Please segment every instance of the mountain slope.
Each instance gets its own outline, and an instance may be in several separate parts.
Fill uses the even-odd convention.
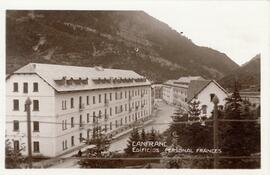
[[[209,78],[219,79],[233,70],[240,67],[224,54],[210,48],[200,47],[194,44],[191,40],[172,29],[166,24],[156,19],[141,11],[7,11],[6,36],[7,74],[30,62],[41,62],[57,64],[64,64],[82,66],[93,66],[98,65],[111,68],[131,69],[143,75],[152,80],[161,81],[177,78],[184,75],[200,75]]]
[[[219,81],[221,85],[232,90],[235,83],[235,81],[236,79],[239,85],[240,85],[240,89],[248,89],[253,91],[257,91],[260,90],[260,55],[257,55],[254,57],[249,61],[241,66],[241,67],[224,77]]]

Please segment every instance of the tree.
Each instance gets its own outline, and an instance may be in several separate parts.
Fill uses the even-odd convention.
[[[127,148],[124,149],[126,150],[124,150],[127,155],[133,155],[136,153],[132,151],[134,150],[132,149],[137,148],[133,146],[134,141],[135,143],[139,141],[140,141],[140,137],[139,132],[137,128],[133,128],[133,129],[130,136],[128,141]]]
[[[25,158],[22,156],[21,151],[25,149],[25,147],[24,145],[20,145],[19,149],[16,149],[11,146],[12,143],[8,138],[5,142],[5,167],[8,168],[21,168],[20,164],[25,163]]]
[[[255,121],[244,121],[249,120],[255,119],[256,116],[254,112],[251,111],[251,104],[244,100],[242,100],[239,94],[237,85],[235,83],[235,88],[233,94],[226,99],[226,105],[224,117],[226,119],[235,119],[239,121],[233,121],[219,122],[219,131],[220,135],[219,136],[220,144],[219,146],[222,150],[222,154],[228,156],[250,156],[251,154],[260,152],[260,125]],[[251,168],[249,164],[244,161],[246,160],[238,159],[232,159],[230,160],[224,160],[221,165],[225,168]]]
[[[146,139],[146,134],[144,128],[143,128],[141,132],[140,139],[141,137],[141,141],[146,141],[147,137]]]
[[[201,119],[199,118],[201,113],[201,109],[199,109],[200,102],[196,100],[192,100],[194,101],[189,102],[188,110],[189,116],[189,120],[191,121],[195,121]]]
[[[204,125],[199,121],[200,111],[199,107],[200,101],[194,101],[189,104],[189,111],[185,111],[180,108],[175,111],[172,117],[173,121],[166,133],[167,138],[168,148],[172,147],[176,147],[186,149],[209,148],[210,150],[213,146],[213,136],[212,134],[213,130],[212,123],[206,121]],[[187,168],[187,166],[190,168],[207,168],[211,167],[211,163],[208,161],[201,160],[185,159],[181,159],[181,157],[185,157],[190,156],[191,158],[195,156],[200,153],[191,154],[187,153],[172,153],[168,155],[175,158],[179,157],[179,159],[174,159],[167,161],[165,161],[167,165],[166,166],[170,168]],[[176,139],[177,143],[173,143]]]

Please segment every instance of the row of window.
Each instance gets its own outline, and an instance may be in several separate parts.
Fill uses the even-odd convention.
[[[13,92],[19,92],[19,86],[18,82],[14,82],[13,85]],[[28,93],[28,84],[29,83],[25,82],[23,84],[23,93]],[[38,92],[39,91],[38,84],[39,83],[35,82],[33,84],[33,92]]]
[[[113,128],[113,122],[109,122],[111,123],[109,125],[105,124],[104,123],[104,127],[98,126],[99,127],[94,127],[92,131],[92,137],[94,137],[100,132],[104,131],[105,133],[109,130],[112,130]],[[132,121],[130,120],[135,121],[139,118],[140,118],[140,115],[136,113],[136,115],[132,115],[132,119],[131,116],[127,117],[127,116],[124,118],[125,122],[126,125],[128,121],[130,122]],[[114,122],[115,128],[119,128],[118,127],[123,125],[123,118],[119,119],[121,120],[115,120]],[[64,150],[68,149],[68,147],[67,140],[63,140],[62,143],[62,149]],[[74,136],[71,136],[70,139],[70,145],[72,148],[75,144]],[[84,138],[82,133],[79,133],[79,140],[80,144],[82,142]],[[91,130],[89,129],[88,128],[86,138],[90,139],[90,134]],[[141,111],[141,117],[143,117],[143,111]],[[144,114],[147,115],[147,111],[144,111]],[[75,119],[70,119],[73,120]],[[73,126],[74,128],[74,125]]]
[[[148,114],[146,110],[142,111],[136,112],[128,117],[127,116],[124,118],[125,122],[125,125],[128,121],[131,122],[131,118],[132,116],[132,121],[137,120],[137,117],[141,117],[149,115]],[[69,124],[67,120],[62,120],[62,130],[64,130],[68,129],[68,126],[66,125],[70,124],[70,128],[74,128],[75,123],[74,122],[74,117],[72,117],[70,118],[70,122]],[[102,117],[95,116],[95,112],[93,112],[93,116],[90,116],[88,112],[86,116],[86,123],[89,123],[90,121],[90,117],[92,118],[93,123],[97,123],[100,118]],[[79,124],[78,122],[79,127],[83,127],[83,117],[81,114],[79,117]],[[122,117],[119,121],[120,121],[120,126],[122,126],[123,122],[123,118]],[[115,121],[115,127],[117,128],[119,123],[118,122],[116,119]],[[113,124],[111,121],[110,123],[110,130],[112,130],[112,126]],[[107,124],[105,124],[105,133],[107,130]],[[99,115],[101,116],[101,114]]]
[[[14,120],[13,123],[13,131],[19,131],[20,129],[20,124],[18,120]],[[33,121],[33,132],[39,132],[39,122],[37,121]]]
[[[38,141],[34,141],[33,144],[33,152],[35,153],[39,153],[40,151],[40,145]],[[20,146],[19,140],[14,140],[13,143],[13,147],[15,151],[19,151],[21,149]]]
[[[15,111],[19,111],[20,109],[20,104],[19,99],[13,99],[13,110]],[[33,100],[33,104],[32,102],[33,107],[33,111],[39,111],[39,100]],[[26,112],[26,105],[23,107],[25,107],[24,109]]]
[[[84,104],[82,102],[82,96],[80,96],[79,99],[79,109],[84,109]],[[67,100],[62,100],[62,110],[66,110],[67,108]],[[70,98],[70,107],[71,109],[74,108],[74,98],[72,98],[74,97]],[[144,105],[148,103],[147,102],[144,98],[144,100],[141,100],[141,103],[144,107]],[[89,96],[86,96],[86,105],[89,105]],[[104,97],[105,104],[107,103],[106,100],[106,93],[104,94],[105,98]],[[138,106],[136,105],[140,105],[140,101],[137,101],[135,105]],[[93,104],[95,104],[95,96],[93,96]],[[132,102],[132,109],[134,106],[134,102]],[[101,99],[101,93],[99,96],[99,99]],[[98,102],[101,103],[101,100]]]
[[[139,96],[141,92],[141,95],[147,94],[147,89],[142,89],[140,92],[139,88],[138,90],[126,91],[122,92],[115,92],[115,100],[120,100],[124,98],[126,99],[126,98],[130,97]],[[113,94],[111,93],[104,93],[102,98],[102,94],[99,94],[98,97],[98,102],[96,100],[96,95],[92,96],[92,103],[93,105],[97,103],[109,103],[107,102],[112,101],[113,97],[112,98]],[[81,95],[79,98],[79,108],[83,108],[84,107],[83,98]],[[62,102],[62,110],[66,110],[67,108],[67,102],[68,101],[64,100]],[[70,108],[74,108],[74,97],[70,98]],[[90,100],[89,96],[86,96],[86,105],[90,105]],[[103,97],[103,102],[102,100]],[[128,93],[128,97],[127,95]]]

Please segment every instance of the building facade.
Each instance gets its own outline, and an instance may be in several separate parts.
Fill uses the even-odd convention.
[[[188,92],[187,103],[194,101],[194,100],[200,102],[199,107],[200,110],[201,108],[201,116],[204,116],[208,118],[211,116],[214,108],[214,105],[212,101],[213,97],[215,96],[217,97],[219,101],[218,105],[220,109],[224,108],[226,102],[225,100],[228,96],[228,92],[223,88],[214,80],[194,80],[190,82]]]
[[[170,80],[166,81],[163,85],[163,92],[162,97],[163,95],[163,99],[166,103],[181,106],[187,108],[187,98],[189,83],[193,80],[203,80],[203,78],[199,76],[189,76],[187,77],[181,77],[177,80]]]
[[[162,91],[163,87],[162,84],[153,84],[152,87],[153,91],[153,95],[154,99],[159,100],[163,99],[162,98]]]
[[[146,121],[151,114],[151,86],[149,81],[145,78],[132,71],[112,69],[105,69],[98,67],[93,68],[57,65],[31,63],[12,73],[6,79],[6,138],[13,142],[14,148],[24,144],[26,148],[22,153],[27,155],[27,127],[25,105],[25,100],[29,97],[31,101],[31,116],[32,144],[33,156],[37,156],[54,157],[79,147],[85,144],[82,140],[96,137],[97,130],[108,137],[112,137],[132,127],[134,123]]]

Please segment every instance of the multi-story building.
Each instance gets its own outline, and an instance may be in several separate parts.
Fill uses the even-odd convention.
[[[163,85],[161,84],[154,84],[152,85],[153,91],[153,95],[154,99],[161,100],[162,98],[162,91]]]
[[[210,117],[214,107],[214,105],[211,100],[216,95],[219,99],[219,107],[221,107],[225,105],[225,99],[228,95],[227,91],[220,86],[216,81],[212,80],[206,80],[199,76],[195,76],[195,77],[190,76],[188,77],[182,77],[177,80],[168,80],[165,84],[164,82],[163,91],[163,100],[168,103],[171,104],[181,106],[184,110],[188,111],[189,103],[193,100],[201,101],[200,102],[199,108],[201,109],[201,113],[203,116]]]
[[[21,145],[24,144],[26,148],[22,153],[27,155],[27,128],[25,105],[25,101],[29,97],[31,101],[31,120],[32,140],[33,156],[37,156],[54,157],[79,147],[83,145],[83,138],[94,138],[97,127],[104,135],[111,137],[131,127],[137,121],[145,121],[151,114],[151,84],[146,78],[130,70],[104,69],[100,67],[93,67],[95,68],[45,64],[30,63],[11,74],[6,79],[6,135],[7,139],[12,140],[16,149]]]
[[[187,107],[187,93],[189,85],[189,83],[193,80],[203,80],[203,78],[198,76],[191,76],[187,77],[181,77],[177,80],[170,80],[166,81],[163,85],[163,100],[168,103],[171,104],[176,105],[180,105],[184,107]]]

